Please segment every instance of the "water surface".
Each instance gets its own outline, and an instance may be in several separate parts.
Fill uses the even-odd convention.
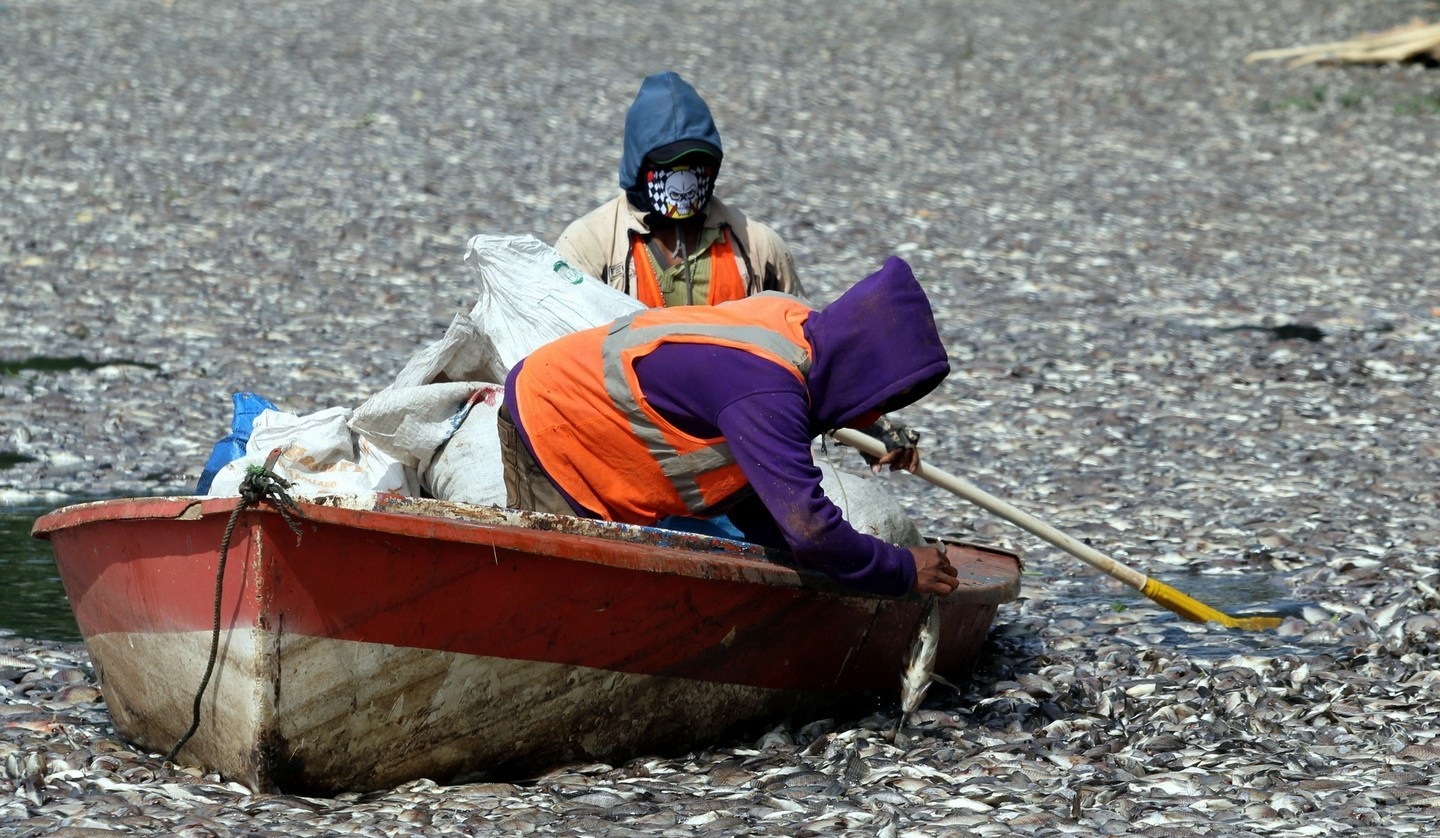
[[[0,506],[0,587],[0,628],[10,629],[22,637],[73,642],[81,638],[60,581],[49,542],[31,537],[30,533],[35,519],[54,509],[78,501],[67,500],[58,502]]]

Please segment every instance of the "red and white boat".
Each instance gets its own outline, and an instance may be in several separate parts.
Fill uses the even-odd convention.
[[[818,573],[780,565],[755,545],[670,531],[411,498],[336,498],[300,502],[299,538],[271,506],[247,507],[235,521],[218,598],[219,652],[203,699],[200,726],[177,758],[257,789],[315,793],[386,788],[413,778],[516,777],[575,760],[614,760],[702,745],[763,721],[798,713],[835,713],[859,696],[895,695],[922,601],[868,596],[837,587]],[[51,541],[64,585],[119,734],[136,745],[164,754],[185,734],[209,659],[216,616],[219,546],[239,498],[178,497],[111,500],[64,507],[37,520],[33,534]],[[937,673],[954,678],[973,662],[999,606],[1019,594],[1018,558],[993,548],[959,544],[948,551],[960,574],[961,587],[943,601]]]

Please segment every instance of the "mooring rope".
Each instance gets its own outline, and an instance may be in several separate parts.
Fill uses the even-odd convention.
[[[239,487],[240,501],[232,511],[221,539],[217,567],[211,643],[209,657],[203,677],[195,696],[192,711],[192,722],[188,730],[163,759],[170,763],[198,729],[200,722],[202,698],[212,676],[217,661],[221,622],[223,582],[230,542],[234,528],[242,512],[264,501],[276,509],[297,537],[297,544],[303,534],[293,516],[304,517],[300,507],[286,491],[292,484],[270,471],[278,456],[278,450],[271,454],[264,466],[250,465]]]

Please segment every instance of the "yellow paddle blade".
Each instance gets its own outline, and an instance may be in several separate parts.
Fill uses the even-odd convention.
[[[1270,616],[1234,617],[1228,615],[1152,578],[1148,578],[1141,592],[1146,597],[1187,619],[1196,622],[1215,622],[1227,627],[1251,630],[1262,630],[1275,628],[1283,622],[1282,618]]]

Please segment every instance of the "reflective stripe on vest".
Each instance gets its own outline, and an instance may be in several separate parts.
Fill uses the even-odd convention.
[[[703,337],[722,345],[749,345],[795,368],[802,380],[808,374],[811,360],[808,348],[799,346],[775,331],[764,327],[709,324],[681,324],[635,327],[634,322],[643,312],[615,321],[602,344],[605,388],[614,404],[627,417],[632,431],[643,443],[691,514],[699,515],[710,510],[699,484],[699,476],[735,463],[726,442],[717,442],[683,454],[666,439],[663,431],[652,422],[635,397],[624,354],[627,350],[677,337]]]
[[[745,478],[723,438],[694,436],[673,426],[646,402],[633,369],[638,361],[663,344],[690,343],[738,348],[778,364],[803,383],[810,368],[810,349],[802,327],[812,310],[799,299],[772,291],[716,307],[699,306],[644,310],[608,326],[583,331],[542,346],[527,358],[515,382],[516,409],[540,465],[562,490],[584,507],[610,520],[649,525],[665,515],[703,515],[711,512],[745,486]]]
[[[710,273],[706,304],[714,306],[720,303],[743,299],[747,296],[747,286],[730,239],[731,233],[727,228],[721,228],[719,238],[710,245],[708,250]],[[647,307],[656,308],[665,307],[666,303],[644,239],[636,235],[632,244],[632,261],[636,275],[635,296]]]

